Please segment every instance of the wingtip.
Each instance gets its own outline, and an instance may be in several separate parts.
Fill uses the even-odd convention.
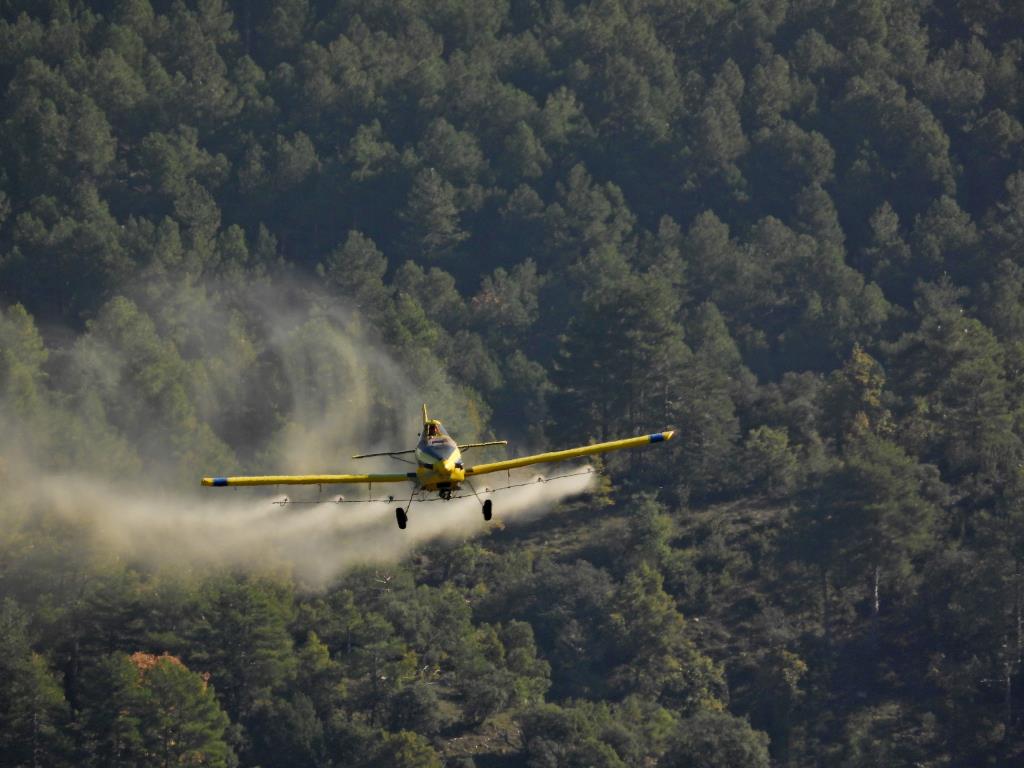
[[[666,441],[670,440],[674,438],[678,430],[667,430],[664,434],[664,438]]]

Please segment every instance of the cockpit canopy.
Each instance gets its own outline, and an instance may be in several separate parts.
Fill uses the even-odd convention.
[[[440,421],[430,420],[425,423],[423,436],[417,450],[430,459],[436,461],[445,461],[452,457],[457,449],[457,444],[448,434]]]
[[[449,436],[446,430],[440,421],[435,420],[431,420],[425,423],[425,432],[424,436],[428,438],[437,437],[447,437]]]

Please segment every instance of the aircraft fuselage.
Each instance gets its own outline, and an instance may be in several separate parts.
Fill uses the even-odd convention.
[[[417,463],[416,478],[420,489],[430,492],[437,492],[443,497],[448,498],[453,491],[457,491],[465,479],[465,472],[461,454],[458,445],[446,432],[440,422],[432,421],[425,424],[424,431],[415,449],[415,454]]]

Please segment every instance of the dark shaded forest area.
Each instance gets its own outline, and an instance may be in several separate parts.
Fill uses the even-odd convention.
[[[0,485],[0,766],[849,766],[1015,766],[1024,761],[1024,167],[1024,4],[1010,0],[374,0],[0,2]],[[562,513],[461,541],[426,544],[391,569],[352,568],[322,588],[282,568],[161,568],[90,545],[80,525],[13,491],[23,470],[150,477],[157,486],[195,485],[203,473],[265,471],[283,437],[307,418],[288,380],[306,376],[304,408],[335,407],[363,365],[316,344],[336,330],[357,337],[405,373],[411,405],[385,386],[367,386],[367,412],[385,414],[355,438],[412,431],[402,416],[424,399],[462,440],[501,436],[541,449],[678,428],[673,444],[607,460],[598,492],[568,501]],[[297,308],[286,343],[261,298],[281,294]]]

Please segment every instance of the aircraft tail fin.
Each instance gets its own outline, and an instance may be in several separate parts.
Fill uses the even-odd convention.
[[[423,423],[426,424],[429,420],[427,406],[425,403],[422,407]]]

